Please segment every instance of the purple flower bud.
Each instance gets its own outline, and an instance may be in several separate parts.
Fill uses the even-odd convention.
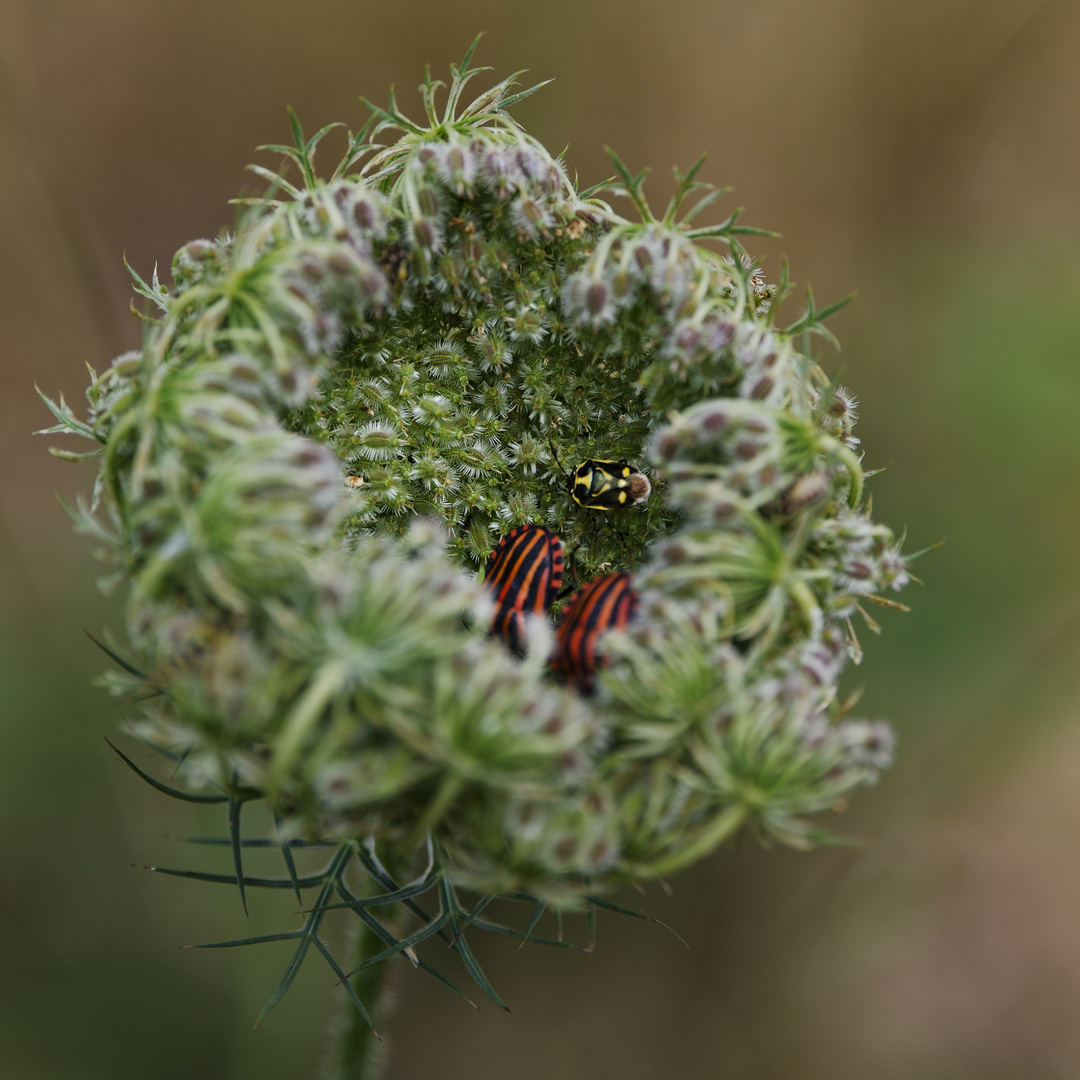
[[[734,338],[735,328],[735,320],[719,316],[712,316],[706,320],[702,328],[702,336],[704,347],[711,352],[721,352],[729,346]]]
[[[510,157],[513,170],[521,181],[527,185],[534,185],[543,175],[545,171],[545,163],[540,154],[527,143],[519,142],[511,151]]]
[[[574,322],[595,327],[611,321],[615,318],[616,310],[612,290],[607,282],[602,278],[586,271],[580,271],[569,278],[563,292],[563,304],[568,317]]]
[[[483,178],[499,199],[506,199],[513,193],[515,186],[512,167],[508,152],[503,148],[495,146],[489,149],[484,153],[482,161]]]
[[[348,213],[353,225],[362,235],[380,239],[386,235],[386,221],[387,209],[385,201],[381,195],[373,190],[357,184],[352,191]]]
[[[466,145],[456,141],[452,141],[436,147],[433,160],[436,174],[459,198],[471,193],[473,181],[476,173],[476,160],[471,149]]]
[[[513,203],[511,207],[511,216],[516,226],[529,236],[547,232],[554,223],[554,218],[546,206],[538,199],[529,194],[523,192]]]
[[[429,219],[418,219],[411,222],[410,229],[413,241],[417,247],[430,252],[442,246],[442,232],[438,223]]]
[[[436,190],[429,186],[423,186],[416,190],[415,195],[417,211],[423,219],[438,219],[441,215],[441,209],[439,196]]]

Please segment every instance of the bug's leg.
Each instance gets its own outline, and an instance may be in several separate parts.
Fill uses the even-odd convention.
[[[585,515],[583,522],[577,533],[579,539],[573,550],[573,556],[584,555],[587,564],[594,561],[595,542],[598,534],[598,524],[595,519],[595,512],[585,509],[578,512]],[[574,566],[575,577],[579,577],[577,560],[575,557]]]
[[[566,577],[573,580],[566,581],[556,596],[556,603],[568,596],[579,587],[579,583],[576,560],[577,553],[582,546],[579,542],[571,550],[566,562],[566,566],[567,572]]]
[[[562,475],[565,482],[566,476],[565,470],[561,462],[558,452],[550,435],[547,439],[549,447],[555,467],[560,475]]]

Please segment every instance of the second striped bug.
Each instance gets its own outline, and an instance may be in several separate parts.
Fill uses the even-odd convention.
[[[564,564],[563,547],[558,535],[543,526],[528,523],[517,527],[501,538],[486,562],[484,584],[496,606],[490,630],[500,637],[518,654],[523,654],[525,620],[528,615],[545,617],[562,587]]]
[[[604,631],[624,628],[636,614],[639,600],[630,575],[625,573],[615,573],[591,580],[581,587],[567,600],[560,620],[555,630],[555,641],[551,661],[552,668],[564,676],[568,682],[587,694],[593,690],[595,672],[604,659],[597,649],[597,640]]]

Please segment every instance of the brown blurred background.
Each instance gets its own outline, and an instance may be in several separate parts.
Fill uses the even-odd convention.
[[[0,785],[0,1070],[17,1080],[315,1077],[326,1023],[340,993],[317,956],[261,1031],[249,1027],[288,959],[288,946],[210,953],[178,952],[178,945],[290,927],[296,901],[258,893],[247,924],[231,891],[144,874],[127,864],[211,865],[218,855],[173,844],[165,836],[222,829],[145,788],[107,752],[122,715],[90,679],[104,664],[81,631],[120,626],[118,601],[100,596],[87,541],[74,536],[53,495],[88,490],[91,471],[53,460],[29,432],[51,422],[32,386],[80,401],[86,370],[139,343],[121,256],[146,273],[184,242],[227,226],[256,144],[287,139],[286,103],[314,130],[331,119],[361,125],[360,93],[382,103],[392,82],[412,109],[424,62],[443,75],[481,29],[480,63],[556,82],[518,108],[524,123],[591,183],[607,175],[606,143],[636,169],[651,163],[654,200],[670,192],[670,167],[709,152],[704,179],[734,186],[747,221],[784,234],[754,245],[773,281],[783,255],[821,302],[860,292],[832,324],[845,349],[824,358],[861,397],[867,464],[892,466],[872,481],[876,512],[921,548],[947,535],[948,544],[921,562],[910,615],[889,614],[850,685],[867,684],[860,711],[893,719],[900,735],[899,764],[837,824],[864,845],[806,855],[742,845],[675,879],[675,896],[624,897],[678,928],[689,950],[657,926],[605,916],[595,956],[485,942],[481,954],[514,1013],[472,1009],[421,974],[403,971],[390,1075],[494,1078],[721,1077],[739,1080],[1071,1079],[1080,1076],[1080,489],[1080,6],[1067,0],[555,0],[368,1],[0,0]]]

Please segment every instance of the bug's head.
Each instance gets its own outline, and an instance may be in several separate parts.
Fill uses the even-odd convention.
[[[638,503],[648,498],[652,490],[652,486],[647,476],[640,472],[636,472],[631,474],[627,481],[627,491],[630,498],[633,503]]]

